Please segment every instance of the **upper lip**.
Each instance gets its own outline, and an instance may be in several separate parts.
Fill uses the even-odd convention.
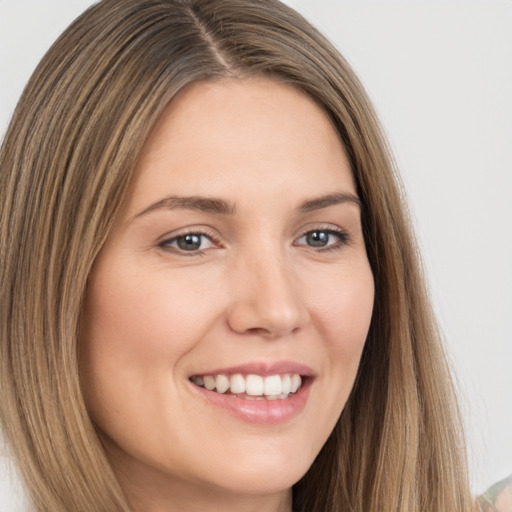
[[[253,374],[263,376],[267,376],[279,374],[298,374],[307,377],[314,377],[314,372],[309,366],[299,363],[291,361],[265,362],[259,361],[257,362],[252,362],[221,368],[198,372],[191,375],[192,376],[199,376],[225,374],[231,375],[236,374]]]

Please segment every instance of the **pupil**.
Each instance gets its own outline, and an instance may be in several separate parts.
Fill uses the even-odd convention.
[[[329,234],[323,231],[311,231],[307,236],[307,241],[310,246],[322,247],[326,245],[327,245],[329,238]]]
[[[201,244],[201,236],[196,234],[188,234],[178,238],[177,243],[179,248],[183,250],[196,250],[200,248]]]

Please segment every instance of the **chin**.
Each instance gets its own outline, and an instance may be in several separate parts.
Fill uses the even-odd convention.
[[[227,485],[235,492],[251,494],[270,494],[289,489],[303,477],[309,469],[313,461],[312,459],[305,460],[298,457],[299,453],[289,454],[275,454],[270,455],[264,450],[256,461],[254,455],[249,462],[246,457],[240,457],[231,467],[231,471],[220,470],[215,472],[216,485],[223,487]]]
[[[227,484],[232,492],[238,494],[261,495],[269,495],[279,493],[289,489],[302,478],[308,468],[303,471],[286,471],[281,470],[277,471],[275,467],[270,470],[260,471],[251,471],[250,473],[238,474],[227,482],[227,479],[223,479],[222,482],[219,482],[220,486],[225,488]]]

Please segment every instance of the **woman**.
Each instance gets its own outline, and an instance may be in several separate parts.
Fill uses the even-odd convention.
[[[294,11],[274,1],[104,1],[88,10],[57,41],[36,70],[21,99],[2,146],[1,161],[1,418],[37,511],[187,510],[406,511],[471,510],[464,456],[452,386],[422,280],[417,254],[386,145],[372,108],[357,78],[333,47]]]

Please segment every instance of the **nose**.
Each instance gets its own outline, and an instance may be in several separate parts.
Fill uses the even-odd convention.
[[[284,257],[278,256],[274,253],[266,256],[260,252],[258,254],[238,264],[236,270],[230,274],[233,284],[233,293],[231,306],[228,311],[228,323],[231,329],[237,333],[258,335],[267,339],[273,339],[284,337],[297,331],[306,325],[309,319],[309,313],[300,291],[300,286],[297,278]]]

